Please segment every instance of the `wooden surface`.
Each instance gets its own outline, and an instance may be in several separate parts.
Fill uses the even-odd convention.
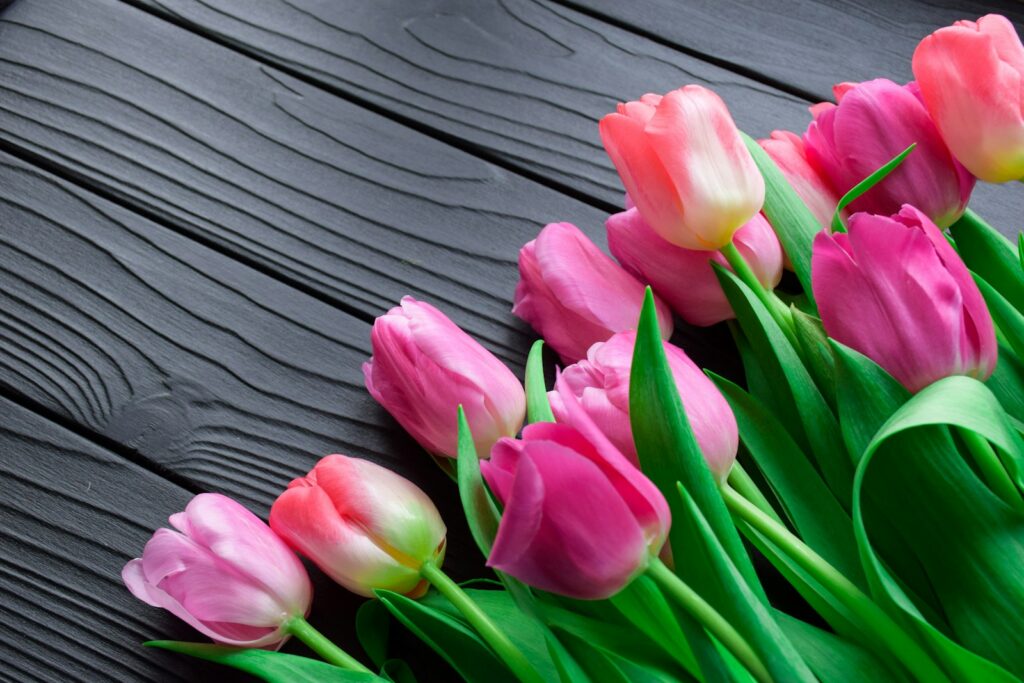
[[[437,501],[451,530],[447,564],[457,578],[478,574],[483,563],[468,539],[450,484],[365,392],[359,367],[369,354],[369,325],[405,293],[433,302],[520,373],[531,332],[509,314],[518,248],[549,221],[570,219],[603,245],[603,219],[621,203],[622,189],[600,146],[595,123],[616,101],[697,81],[721,92],[741,126],[754,135],[806,126],[808,103],[827,97],[831,82],[884,76],[905,81],[915,40],[941,24],[995,10],[1024,19],[1020,4],[983,3],[778,1],[446,0],[424,1],[232,0],[16,0],[0,13],[0,475],[3,542],[0,547],[0,681],[225,680],[225,671],[139,647],[146,638],[192,636],[168,615],[137,602],[120,586],[119,569],[193,493],[212,489],[233,495],[262,515],[287,482],[329,451],[369,457],[417,481]],[[319,578],[314,621],[358,652],[351,630],[356,599]],[[1009,236],[1020,230],[1024,189],[983,186],[971,204]],[[680,335],[698,361],[718,369],[734,367],[720,328]]]

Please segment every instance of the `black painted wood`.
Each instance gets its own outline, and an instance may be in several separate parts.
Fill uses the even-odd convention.
[[[651,0],[624,3],[613,0],[593,0],[580,9],[606,13],[634,29],[627,31],[548,0],[452,0],[367,2],[328,0],[272,0],[243,6],[229,0],[132,0],[206,35],[386,111],[407,122],[499,158],[508,165],[611,205],[620,203],[621,185],[600,144],[596,121],[619,101],[696,82],[715,88],[728,103],[740,127],[760,137],[777,128],[804,131],[810,117],[806,109],[811,100],[829,97],[832,82],[881,76],[907,79],[912,41],[963,13],[923,3],[870,0],[841,4],[807,0],[788,0],[784,3]],[[1023,227],[1024,188],[979,186],[973,206],[1009,236]],[[733,72],[682,51],[697,48],[779,88]],[[810,94],[815,73],[828,81],[818,94]],[[773,12],[784,7],[793,17],[783,20]],[[754,68],[761,60],[780,69]],[[640,37],[635,30],[651,33],[657,40]],[[982,2],[969,11],[981,12]]]
[[[521,364],[530,337],[509,312],[518,249],[548,220],[575,220],[597,237],[603,233],[602,212],[285,75],[134,8],[107,0],[74,0],[57,4],[29,0],[12,5],[0,18],[0,140],[18,146],[149,213],[367,319],[383,312],[406,293],[432,301],[512,363]]]

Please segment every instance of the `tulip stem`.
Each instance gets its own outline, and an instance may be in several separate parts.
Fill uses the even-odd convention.
[[[733,465],[728,476],[728,481],[731,486],[748,500],[754,504],[763,512],[782,525],[783,521],[754,481],[737,460]]]
[[[773,679],[764,664],[750,645],[742,636],[720,613],[658,559],[653,558],[647,569],[647,574],[665,593],[673,598],[684,610],[698,621],[715,638],[761,683],[772,683]]]
[[[526,657],[497,626],[465,591],[432,562],[424,562],[420,572],[422,577],[437,589],[463,616],[519,680],[525,683],[544,683],[543,679]]]
[[[970,452],[977,466],[989,488],[1007,504],[1019,512],[1024,512],[1024,501],[1019,490],[1010,477],[998,455],[986,438],[970,429],[958,428],[957,431]]]
[[[361,672],[372,673],[370,670],[327,638],[300,616],[294,616],[283,625],[283,629],[288,633],[295,636],[327,662],[343,669]]]
[[[764,536],[812,576],[857,618],[861,631],[878,645],[884,647],[920,681],[949,681],[948,677],[925,650],[878,605],[845,576],[787,529],[727,485],[723,485],[720,490],[727,507],[738,518]]]
[[[763,304],[791,343],[795,349],[799,348],[796,341],[792,314],[787,305],[779,299],[772,289],[766,288],[760,281],[733,242],[729,242],[719,250],[739,279],[750,288]]]

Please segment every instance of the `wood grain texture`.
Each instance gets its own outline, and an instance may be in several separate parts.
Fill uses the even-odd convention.
[[[477,146],[513,166],[616,206],[621,200],[622,187],[599,142],[596,121],[619,101],[693,82],[709,85],[723,96],[741,127],[760,137],[777,128],[802,131],[809,121],[808,101],[547,0],[432,0],[428,2],[336,0],[273,0],[242,6],[230,0],[134,0],[209,36],[422,125]],[[786,66],[773,73],[779,80],[809,91],[808,75],[818,74],[828,82],[816,97],[828,98],[832,82],[884,76],[907,79],[912,42],[963,12],[931,3],[870,0],[839,4],[809,0],[787,0],[783,3],[652,0],[624,3],[613,0],[596,0],[583,4],[688,49],[697,43],[709,55],[761,74],[749,63]],[[1024,188],[982,186],[976,191],[974,207],[1008,235],[1023,227]],[[776,11],[789,11],[791,18],[781,18]],[[977,1],[969,11],[984,11]]]
[[[434,498],[453,532],[449,564],[458,575],[478,570],[482,562],[467,535],[453,486],[369,396],[362,385],[361,364],[369,355],[368,324],[107,202],[5,156],[0,156],[0,226],[0,382],[61,416],[107,438],[196,488],[231,494],[262,515],[291,478],[304,473],[324,454],[338,452],[372,459],[416,481]]]
[[[131,7],[106,0],[48,3],[31,0],[11,6],[0,18],[0,139],[25,149],[201,238],[368,317],[379,315],[406,293],[432,301],[510,361],[520,365],[529,337],[509,312],[518,248],[551,219],[575,220],[599,237],[603,216],[595,209],[367,111]]]

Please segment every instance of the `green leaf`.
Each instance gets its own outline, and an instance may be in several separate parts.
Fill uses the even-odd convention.
[[[525,386],[527,406],[527,423],[542,422],[556,422],[549,402],[543,367],[543,340],[536,340],[532,346],[527,359],[525,378]]]
[[[917,143],[913,143],[891,160],[856,185],[841,198],[833,215],[832,228],[834,232],[846,232],[841,215],[843,210],[850,204],[880,182],[901,164],[906,157],[915,149]]]
[[[390,628],[390,619],[387,611],[378,600],[368,600],[361,605],[357,611],[355,623],[356,634],[361,646],[377,668],[382,667],[387,659],[387,650]]]
[[[961,218],[950,227],[950,231],[956,242],[958,253],[971,270],[981,277],[997,291],[1020,313],[1024,313],[1024,271],[1021,266],[1020,257],[1015,251],[1012,243],[970,209],[967,209]]]
[[[416,678],[412,670],[405,661],[398,659],[392,659],[384,662],[381,668],[381,677],[393,683],[417,683]]]
[[[771,406],[778,417],[803,450],[813,456],[817,467],[833,494],[845,509],[849,509],[853,466],[844,446],[838,422],[795,350],[770,314],[753,292],[730,271],[712,263],[752,353],[769,386],[773,389]]]
[[[999,331],[1019,357],[1024,357],[1024,316],[1001,294],[984,279],[977,274],[973,274],[976,283],[984,298],[994,322]]]
[[[865,681],[888,681],[911,683],[905,675],[885,666],[868,650],[833,634],[806,623],[776,609],[774,614],[785,632],[795,644],[822,683],[861,683]]]
[[[681,483],[677,483],[677,493],[686,514],[684,518],[693,526],[697,537],[687,550],[688,560],[690,555],[696,556],[706,564],[714,579],[703,586],[688,582],[695,590],[724,616],[757,653],[773,678],[780,681],[814,681],[812,673],[770,614],[769,607],[756,599],[725,552],[693,498]],[[673,523],[679,523],[674,516]]]
[[[734,383],[708,372],[730,405],[736,417],[742,442],[779,499],[802,540],[860,587],[866,586],[852,529],[852,521],[798,446],[768,409]]]
[[[1000,665],[1017,672],[1024,671],[1024,626],[1018,605],[1024,604],[1024,518],[1009,508],[982,483],[957,452],[948,434],[948,425],[975,431],[1002,451],[1020,459],[1024,447],[995,398],[981,382],[965,377],[949,377],[925,388],[896,411],[873,438],[859,464],[854,485],[854,525],[865,566],[881,589],[875,597],[886,602],[935,652],[953,680],[1018,681]],[[957,639],[955,643],[928,621],[875,552],[872,530],[878,518],[887,518],[904,530],[907,544],[903,551],[919,557]],[[870,489],[874,494],[866,504],[865,491]]]
[[[665,652],[694,676],[699,675],[699,666],[683,632],[676,619],[672,607],[653,581],[644,575],[635,579],[625,588],[609,600],[649,642],[657,644]],[[616,628],[617,632],[622,633],[624,629]]]
[[[470,429],[461,404],[458,409],[457,476],[460,498],[472,536],[485,557],[489,555],[498,529],[500,515],[483,481],[478,456]]]
[[[379,590],[375,593],[382,603],[395,618],[442,657],[469,683],[516,683],[516,678],[474,631],[459,618],[390,591]]]
[[[1024,420],[1024,363],[1004,344],[1000,343],[999,347],[997,364],[994,373],[985,383],[996,396],[1003,407],[1010,415],[1019,420]]]
[[[184,654],[234,668],[258,677],[269,683],[367,683],[385,680],[371,673],[351,671],[306,657],[258,649],[241,649],[203,643],[159,640],[149,641],[145,645]]]
[[[814,237],[823,228],[797,194],[775,163],[753,138],[741,133],[744,141],[765,181],[765,200],[762,210],[774,229],[812,306],[814,302],[811,280],[811,256]]]
[[[825,330],[819,318],[808,314],[794,307],[791,307],[795,336],[799,346],[797,350],[801,358],[806,361],[806,366],[815,384],[830,407],[834,410],[836,404],[835,363]]]

